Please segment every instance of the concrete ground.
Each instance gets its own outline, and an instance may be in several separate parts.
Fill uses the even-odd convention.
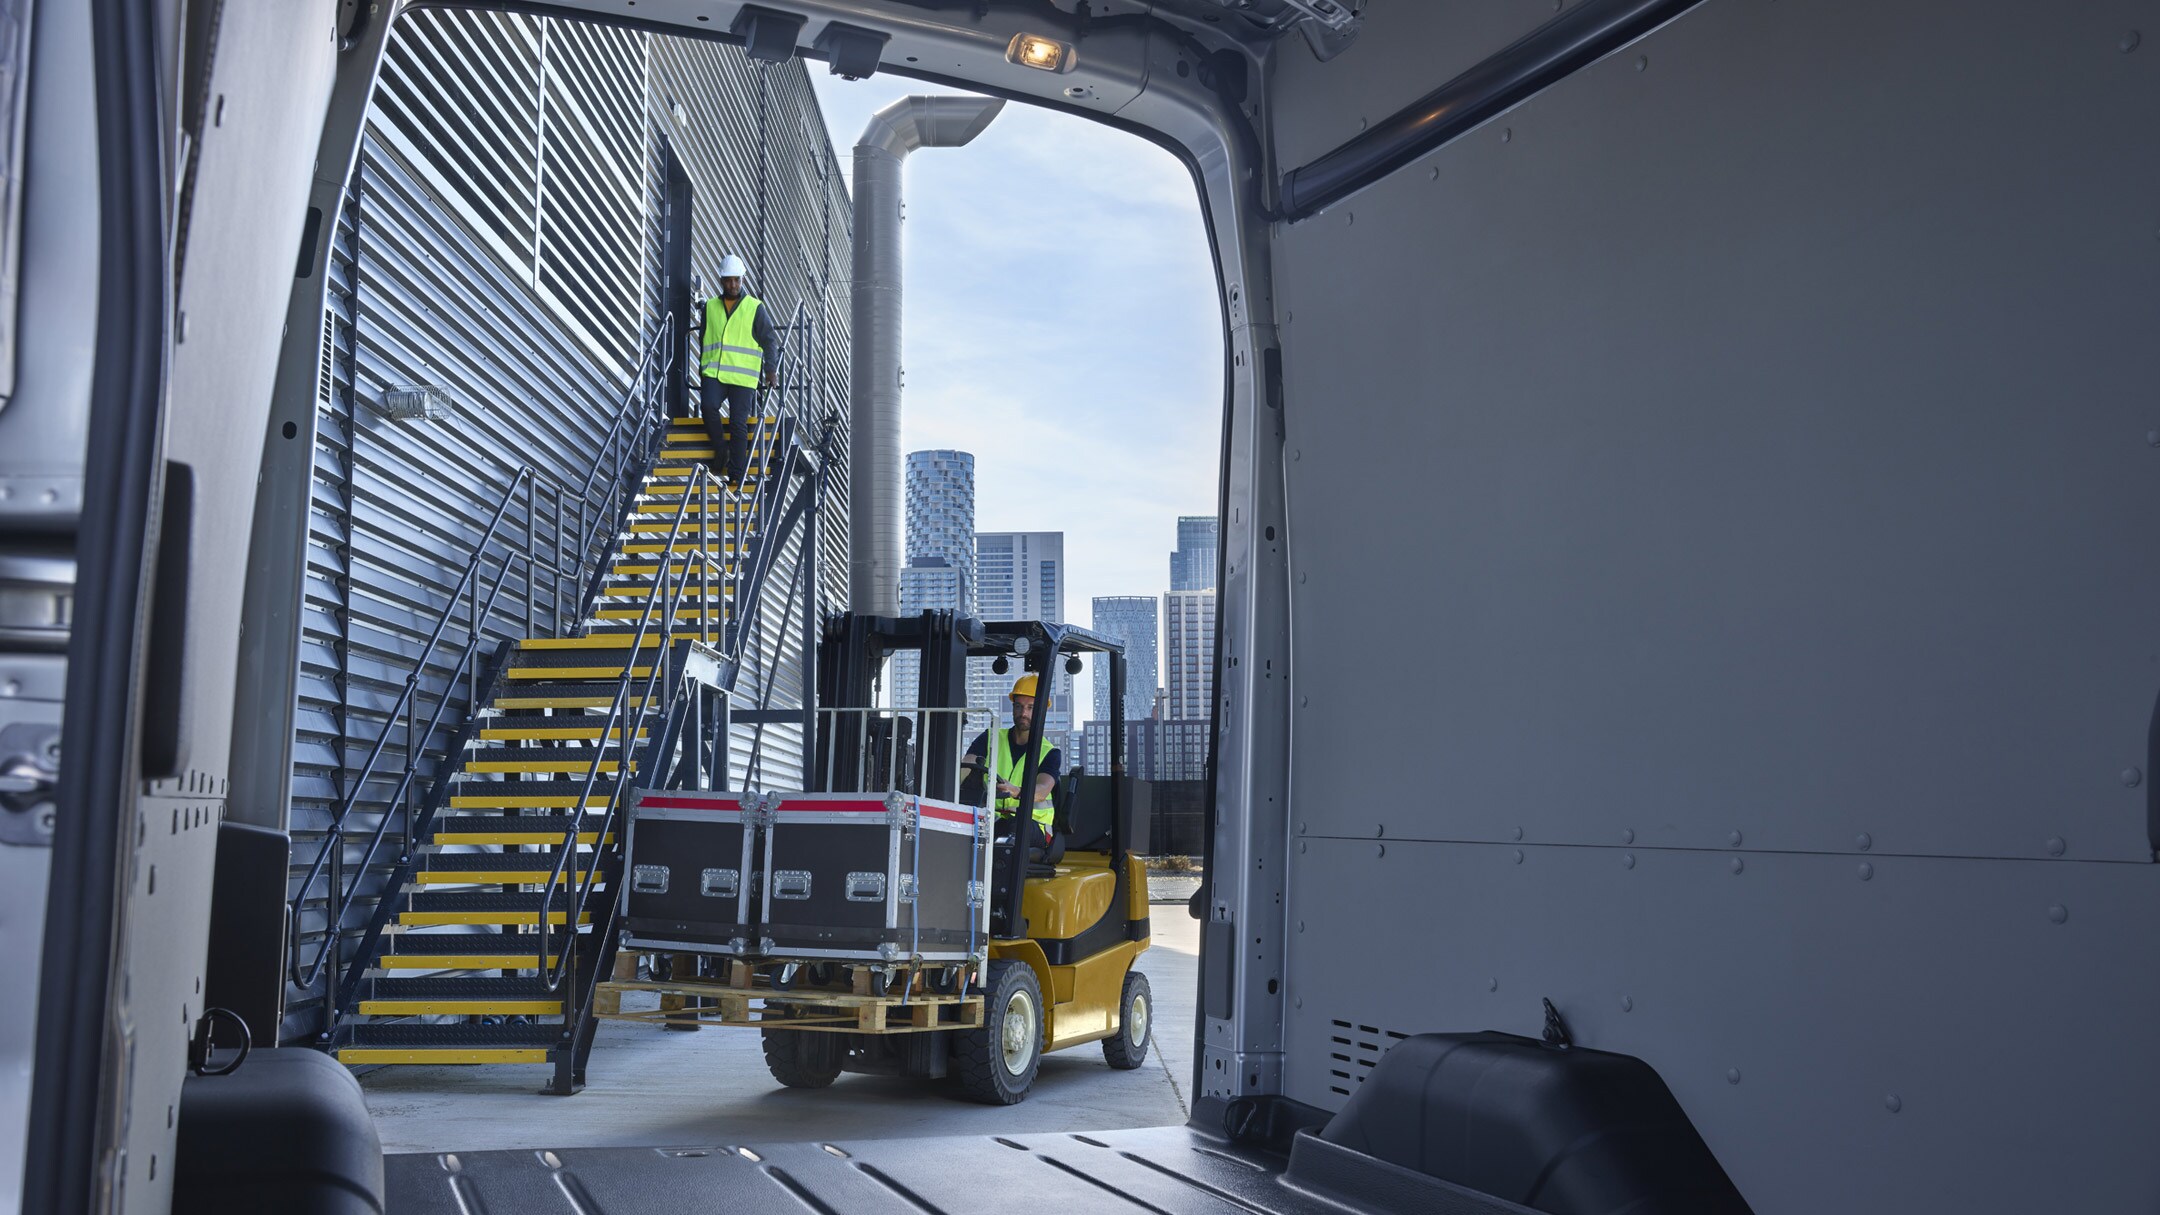
[[[787,1090],[769,1077],[756,1031],[713,1027],[686,1034],[625,1022],[602,1022],[582,1094],[566,1099],[537,1094],[550,1072],[539,1065],[381,1068],[361,1077],[385,1150],[393,1153],[532,1148],[713,1145],[753,1139],[765,1142],[1104,1130],[1171,1125],[1186,1120],[1192,1079],[1199,927],[1180,904],[1156,905],[1152,917],[1153,947],[1139,959],[1155,998],[1155,1040],[1144,1068],[1126,1073],[1108,1068],[1096,1043],[1046,1056],[1029,1098],[1014,1107],[989,1107],[955,1099],[943,1083],[845,1074],[826,1090]]]

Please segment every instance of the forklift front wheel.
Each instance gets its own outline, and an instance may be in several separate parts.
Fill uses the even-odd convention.
[[[829,1086],[842,1071],[841,1039],[837,1034],[775,1028],[761,1029],[763,1051],[770,1073],[782,1084],[792,1088],[817,1089]]]
[[[1009,1105],[1023,1100],[1039,1069],[1044,1035],[1044,1011],[1039,985],[1031,967],[1024,961],[1007,959],[991,961],[983,992],[985,1025],[977,1029],[955,1031],[952,1047],[953,1072],[961,1089],[969,1098],[988,1104]]]
[[[1146,1059],[1151,1040],[1152,1006],[1151,993],[1146,975],[1135,969],[1129,969],[1122,985],[1118,1032],[1103,1041],[1103,1050],[1107,1062],[1113,1069],[1130,1070],[1140,1068]]]

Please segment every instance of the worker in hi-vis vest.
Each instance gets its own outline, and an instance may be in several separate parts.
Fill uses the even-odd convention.
[[[737,255],[724,256],[719,267],[721,294],[704,301],[700,364],[700,401],[704,424],[719,458],[713,465],[729,483],[741,486],[746,477],[750,435],[759,411],[759,390],[773,388],[776,372],[777,336],[760,300],[744,292],[745,262]],[[731,419],[733,424],[723,428],[723,419]]]
[[[975,771],[963,784],[961,801],[981,805],[985,771],[995,782],[994,806],[997,836],[1012,835],[1022,800],[1020,785],[1025,775],[1025,749],[1038,703],[1036,674],[1028,673],[1016,680],[1010,695],[1014,725],[1008,730],[994,728],[977,737],[970,745],[964,766]],[[1062,754],[1046,734],[1038,746],[1038,760],[1026,847],[1048,849],[1054,828],[1053,792],[1062,767]]]

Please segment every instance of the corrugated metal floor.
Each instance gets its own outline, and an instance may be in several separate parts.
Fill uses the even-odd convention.
[[[482,1212],[528,1215],[706,1215],[784,1215],[903,1212],[912,1215],[1007,1215],[1019,1209],[1041,1212],[1196,1215],[1342,1215],[1346,1206],[1290,1188],[1280,1177],[1281,1163],[1175,1127],[1105,1133],[629,1149],[503,1151],[453,1155],[412,1155],[388,1157],[389,1215],[477,1215]]]

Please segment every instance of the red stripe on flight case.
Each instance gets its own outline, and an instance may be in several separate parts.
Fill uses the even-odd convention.
[[[638,802],[641,807],[648,808],[713,810],[735,812],[740,810],[739,798],[733,795],[702,798],[646,796]]]

